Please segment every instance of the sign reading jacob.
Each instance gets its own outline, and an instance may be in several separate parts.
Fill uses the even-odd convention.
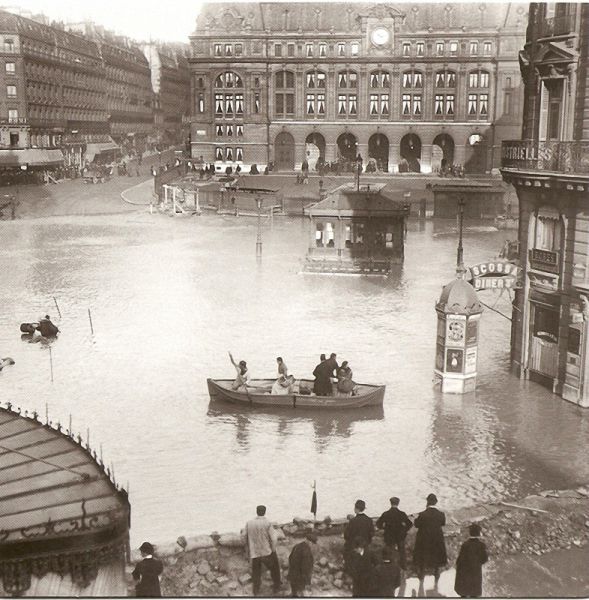
[[[469,269],[469,279],[475,290],[508,288],[509,289],[517,289],[523,287],[520,278],[521,268],[513,263],[499,260],[477,264]]]

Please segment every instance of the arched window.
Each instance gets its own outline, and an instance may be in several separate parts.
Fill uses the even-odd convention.
[[[436,72],[435,77],[435,88],[456,88],[456,72],[449,70],[441,70]]]
[[[370,88],[384,88],[388,89],[390,86],[390,75],[388,71],[379,70],[375,70],[370,73]]]
[[[313,118],[324,118],[326,111],[325,91],[326,87],[326,73],[319,70],[313,70],[305,73],[305,86],[306,96],[305,111],[307,116]]]
[[[402,88],[423,88],[423,76],[422,72],[414,70],[408,70],[403,73],[402,84]]]
[[[295,106],[295,81],[294,72],[284,70],[276,73],[274,78],[275,84],[275,115],[278,117],[294,116]]]
[[[490,75],[488,71],[483,70],[469,71],[468,88],[489,88],[490,82]]]
[[[215,80],[215,117],[232,118],[242,118],[244,111],[244,92],[239,90],[243,90],[243,79],[236,73],[228,71],[219,75]]]

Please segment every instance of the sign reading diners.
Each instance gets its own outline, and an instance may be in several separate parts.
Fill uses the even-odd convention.
[[[470,280],[475,290],[492,289],[506,288],[515,289],[522,287],[520,279],[520,267],[510,262],[498,260],[478,264],[470,268]]]

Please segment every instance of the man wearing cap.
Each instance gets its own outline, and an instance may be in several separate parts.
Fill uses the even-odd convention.
[[[272,577],[273,585],[273,591],[275,594],[279,592],[281,585],[281,578],[280,567],[276,551],[277,535],[272,525],[265,516],[266,510],[266,506],[260,505],[256,507],[257,517],[247,522],[245,529],[245,540],[246,552],[252,564],[252,577],[253,591],[254,595],[258,595],[261,583],[261,573],[262,565],[269,569]]]
[[[487,550],[485,544],[480,540],[481,530],[479,524],[471,524],[469,527],[469,539],[462,544],[456,563],[455,592],[462,597],[467,597],[476,598],[482,596],[482,565],[487,562],[488,558]]]
[[[407,514],[398,508],[400,501],[398,497],[392,497],[390,500],[391,508],[383,513],[376,522],[376,527],[380,529],[384,528],[384,541],[387,546],[397,548],[399,555],[399,565],[401,569],[406,570],[405,540],[407,533],[413,526],[412,521],[408,518]]]
[[[152,544],[148,542],[143,542],[139,549],[143,558],[136,566],[132,574],[133,577],[136,582],[136,597],[161,597],[161,593],[159,577],[163,571],[163,563],[153,557],[154,552],[154,548]]]
[[[439,568],[445,566],[447,562],[447,556],[443,532],[443,527],[445,523],[445,514],[434,507],[438,503],[435,494],[431,493],[426,498],[426,510],[422,511],[415,520],[414,525],[418,529],[414,548],[413,559],[420,581],[423,582],[426,569],[432,569],[434,573],[435,584],[437,588],[439,577]]]
[[[291,585],[292,597],[304,597],[305,588],[310,585],[313,571],[314,559],[309,542],[316,544],[318,539],[316,534],[311,529],[305,533],[305,540],[295,545],[292,550],[289,556],[289,567],[288,578]]]
[[[374,525],[371,518],[364,514],[366,506],[365,502],[360,499],[355,502],[354,510],[355,515],[348,523],[344,531],[344,560],[347,569],[347,563],[351,553],[358,538],[363,539],[366,548],[370,544],[374,535]]]

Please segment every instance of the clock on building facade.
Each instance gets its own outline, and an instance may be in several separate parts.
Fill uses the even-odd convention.
[[[383,46],[390,41],[390,31],[384,27],[377,27],[371,31],[371,40],[374,45],[379,46]]]

